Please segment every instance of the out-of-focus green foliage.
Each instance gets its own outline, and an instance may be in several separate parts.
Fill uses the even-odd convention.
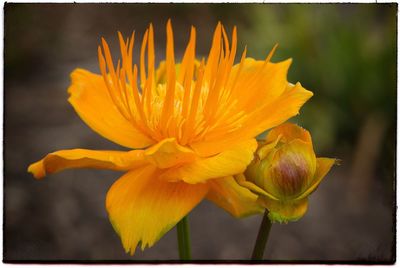
[[[289,71],[289,81],[295,82],[300,81],[304,87],[314,92],[314,96],[303,108],[300,116],[294,120],[310,130],[319,150],[324,151],[340,146],[352,147],[355,143],[363,122],[374,113],[386,119],[389,126],[395,126],[396,97],[396,5],[355,4],[307,5],[303,4],[275,5],[256,4],[247,6],[242,12],[246,15],[244,23],[238,25],[240,40],[246,40],[248,47],[248,55],[258,58],[265,57],[276,42],[280,44],[274,57],[273,62],[292,57],[293,63]]]

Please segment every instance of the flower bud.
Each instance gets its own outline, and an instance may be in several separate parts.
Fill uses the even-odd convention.
[[[260,142],[253,161],[247,168],[244,174],[236,176],[238,182],[258,195],[258,202],[269,210],[269,216],[272,221],[285,222],[297,220],[303,216],[307,210],[308,200],[308,195],[314,191],[335,162],[335,159],[325,158],[316,158],[313,148],[311,137],[308,131],[296,125],[290,123],[286,123],[270,131],[265,140]]]

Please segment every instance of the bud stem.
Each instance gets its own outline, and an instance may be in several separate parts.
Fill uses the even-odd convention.
[[[268,217],[269,210],[265,210],[262,222],[260,226],[258,234],[252,255],[251,260],[262,260],[263,258],[264,253],[266,245],[272,225],[272,223]]]
[[[177,227],[177,234],[178,242],[179,254],[180,260],[190,260],[191,258],[190,239],[189,235],[188,216],[185,216],[185,217],[181,219],[182,220],[178,222]]]

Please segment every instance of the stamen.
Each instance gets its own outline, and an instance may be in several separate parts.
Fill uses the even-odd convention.
[[[229,47],[229,43],[227,35],[224,27],[222,25],[222,31],[224,42],[225,50],[227,56],[230,52]]]
[[[125,103],[129,114],[132,121],[133,122],[135,123],[134,116],[134,114],[132,114],[132,111],[128,95],[128,93],[126,85],[126,74],[124,69],[122,68],[120,72],[120,79],[119,79],[123,94]]]
[[[192,51],[192,45],[196,45],[191,43],[194,41],[195,43],[195,37],[196,31],[195,33],[195,29],[192,25],[191,30],[189,41],[183,56],[181,64],[179,73],[177,77],[177,82],[181,84],[183,84],[187,68],[189,66],[190,58]]]
[[[232,42],[231,51],[230,51],[228,64],[227,64],[225,72],[226,76],[225,82],[223,88],[224,88],[224,92],[221,95],[227,94],[229,97],[230,90],[228,90],[227,86],[229,79],[232,67],[233,67],[234,62],[236,54],[237,44],[237,38],[236,25],[233,29],[232,36]]]
[[[139,124],[149,131],[149,135],[151,133],[146,123],[144,112],[140,103],[140,101],[138,91],[137,82],[136,84],[138,74],[136,73],[138,73],[136,63],[133,68],[133,78],[132,75],[128,75],[132,89],[133,94],[136,106],[136,108],[139,113],[141,120],[141,124]]]
[[[110,51],[109,47],[107,43],[103,37],[102,39],[102,43],[106,61],[109,71],[113,84],[116,87],[118,87],[117,76],[116,76],[114,67]]]
[[[192,131],[195,121],[198,110],[199,102],[202,88],[204,73],[205,71],[204,58],[203,58],[200,64],[200,66],[198,72],[198,77],[195,86],[194,92],[192,97],[190,110],[187,121],[185,125],[185,128],[183,132],[181,143],[184,145],[188,142],[189,137],[189,133],[192,133]]]
[[[184,94],[182,104],[182,118],[186,118],[187,115],[190,102],[189,101],[191,91],[191,87],[194,69],[195,51],[196,35],[196,31],[194,27],[192,27],[191,30],[190,40],[187,48],[185,53],[185,57],[187,54],[185,65],[185,71],[184,90]]]
[[[205,107],[205,116],[208,123],[212,124],[212,122],[216,116],[215,111],[217,107],[218,100],[220,95],[221,87],[225,78],[225,68],[228,62],[228,54],[226,58],[224,55],[224,51],[221,49],[219,64],[218,64],[215,77],[215,84],[211,86],[209,92],[207,100]]]
[[[148,67],[148,76],[144,93],[144,98],[146,101],[146,105],[148,113],[152,112],[151,111],[152,88],[155,79],[154,76],[155,53],[154,50],[154,36],[153,27],[151,23],[149,27],[148,46],[148,63],[147,61]]]
[[[167,35],[166,58],[167,82],[166,94],[162,111],[161,120],[161,130],[166,132],[167,128],[167,119],[172,120],[173,114],[173,109],[175,93],[176,80],[175,79],[175,72],[174,49],[173,33],[172,29],[171,22],[172,21],[168,20],[167,25]],[[170,125],[173,126],[172,122]]]
[[[259,107],[249,111],[251,102],[260,96],[254,92],[243,94],[242,90],[251,91],[262,82],[264,71],[276,49],[276,45],[272,50],[263,63],[258,63],[256,72],[245,72],[246,47],[242,54],[239,65],[233,68],[237,47],[237,28],[233,28],[231,36],[231,44],[225,28],[219,22],[214,32],[212,45],[206,62],[203,58],[199,68],[195,57],[196,41],[196,30],[192,25],[189,40],[180,67],[180,72],[176,73],[173,30],[170,19],[166,26],[167,37],[165,71],[166,83],[160,84],[156,82],[154,36],[154,31],[151,23],[146,31],[141,44],[139,64],[133,65],[134,32],[125,41],[120,31],[118,34],[121,59],[116,66],[113,65],[110,50],[106,41],[102,39],[103,48],[99,47],[99,66],[111,99],[120,113],[138,129],[148,136],[157,141],[170,137],[176,137],[180,144],[184,145],[203,140],[212,140],[223,137],[227,133],[231,133],[229,137],[236,137],[238,130],[248,133],[242,124],[261,119]],[[140,74],[140,84],[137,83]]]
[[[134,41],[134,33],[133,31],[129,43],[129,37],[126,44],[125,43],[120,32],[118,32],[119,39],[120,43],[120,47],[122,59],[122,69],[117,68],[118,79],[120,91],[125,100],[125,106],[128,110],[128,114],[130,114],[131,122],[140,129],[148,135],[151,135],[151,131],[146,124],[146,120],[141,104],[139,93],[137,86],[137,68],[135,64],[133,72],[132,70],[132,61]],[[130,89],[129,91],[126,85],[126,77],[128,78]],[[139,113],[139,118],[136,118],[137,113]]]
[[[141,48],[140,61],[140,87],[143,89],[146,79],[145,64],[145,50],[147,45],[148,35],[148,30],[146,30],[144,35]],[[143,92],[142,93],[143,95]]]
[[[99,66],[109,94],[115,106],[123,116],[127,119],[129,119],[129,117],[122,108],[122,104],[115,94],[113,86],[110,83],[106,70],[107,63],[102,53],[101,47],[99,45],[98,50],[98,52]],[[111,69],[114,70],[113,66],[108,65],[109,71],[111,67]]]
[[[219,21],[218,24],[214,33],[212,45],[207,61],[206,68],[205,66],[205,71],[204,80],[209,82],[210,86],[214,85],[213,84],[212,78],[215,77],[215,72],[218,65],[218,61],[221,49],[221,24]]]
[[[127,109],[127,98],[121,84],[124,84],[124,86],[126,82],[124,78],[122,81],[120,74],[120,60],[118,60],[117,67],[116,76],[117,86],[117,90],[118,90],[122,105],[122,107],[121,108],[125,109],[123,110]]]
[[[127,71],[128,73],[132,73],[132,67],[133,55],[133,51],[135,35],[135,31],[133,31],[131,36],[129,45],[128,50],[127,64]]]

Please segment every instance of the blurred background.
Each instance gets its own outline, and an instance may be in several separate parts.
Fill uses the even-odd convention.
[[[104,204],[106,191],[121,174],[117,172],[92,170],[72,170],[53,175],[41,181],[36,181],[26,170],[28,165],[55,150],[74,148],[103,149],[124,149],[97,135],[82,122],[67,102],[67,88],[70,82],[69,73],[78,66],[98,73],[97,48],[101,36],[105,36],[116,56],[118,51],[117,30],[128,36],[134,29],[139,38],[151,21],[155,28],[157,61],[164,59],[166,20],[171,17],[174,29],[177,58],[181,57],[189,37],[190,25],[197,27],[197,56],[207,56],[213,32],[218,21],[223,22],[229,32],[237,24],[240,55],[246,44],[248,48],[248,56],[263,60],[275,43],[280,43],[272,61],[276,62],[290,57],[294,59],[287,79],[292,82],[300,81],[304,87],[314,92],[314,96],[302,109],[300,115],[291,119],[311,131],[317,155],[340,158],[342,165],[334,167],[311,198],[308,213],[298,222],[273,226],[265,255],[266,259],[276,261],[315,262],[390,262],[394,260],[395,222],[396,85],[397,4],[5,4],[5,76],[4,89],[5,129],[4,158],[5,162],[4,207],[4,261],[53,261],[178,260],[176,229],[172,230],[153,247],[142,252],[139,248],[133,257],[124,253],[119,239],[108,220]],[[238,220],[205,200],[190,215],[193,260],[245,260],[249,258],[261,219],[260,215]]]

